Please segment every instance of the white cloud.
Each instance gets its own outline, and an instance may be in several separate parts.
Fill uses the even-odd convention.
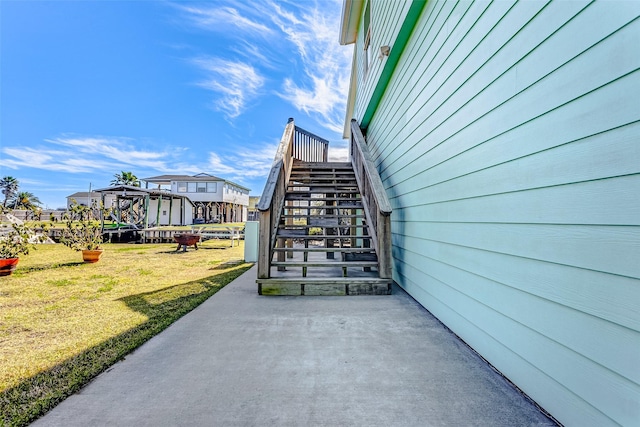
[[[167,150],[143,150],[138,147],[140,142],[130,138],[106,137],[63,136],[46,140],[40,147],[3,147],[0,166],[12,169],[30,168],[52,172],[61,172],[81,175],[88,174],[94,177],[92,181],[104,179],[102,186],[109,181],[113,174],[122,170],[131,171],[140,178],[164,173],[193,175],[203,172],[210,173],[244,185],[248,185],[267,176],[270,170],[276,150],[278,142],[259,144],[237,148],[229,154],[210,153],[204,158],[199,156],[197,161],[189,162],[182,156],[186,151],[179,147],[172,147],[171,152]],[[42,188],[46,189],[47,185],[31,180]],[[30,180],[20,180],[26,184]],[[78,188],[72,185],[67,188]]]
[[[6,147],[2,149],[3,157],[0,163],[3,167],[16,169],[24,167],[57,172],[82,173],[109,172],[132,168],[162,170],[169,169],[167,162],[170,158],[167,151],[149,151],[141,150],[135,146],[135,141],[127,138],[92,137],[64,136],[44,141],[49,144],[38,147]]]
[[[209,153],[209,160],[208,165],[210,169],[216,171],[216,173],[229,174],[237,174],[238,170],[236,167],[230,166],[232,163],[222,158],[216,153]]]
[[[250,181],[256,178],[262,178],[267,176],[271,168],[278,143],[273,143],[255,147],[246,147],[238,150],[230,155],[222,155],[212,152],[209,155],[208,170],[215,171],[215,174],[223,174],[231,180],[241,184],[245,184]],[[252,191],[261,191],[261,189],[252,188]]]
[[[205,80],[198,83],[198,85],[206,89],[215,92],[221,96],[214,101],[215,108],[222,112],[229,118],[234,118],[242,114],[248,102],[256,96],[265,83],[265,79],[257,71],[254,67],[247,63],[210,57],[206,58],[193,59],[193,63],[209,74]]]
[[[200,7],[194,6],[186,6],[182,4],[174,4],[174,6],[185,12],[189,20],[199,27],[209,30],[219,32],[229,32],[229,26],[237,27],[237,29],[263,35],[271,33],[271,29],[258,21],[248,18],[246,14],[242,14],[234,7],[226,6],[222,7],[212,6],[204,6]]]
[[[282,97],[293,104],[297,109],[311,115],[319,114],[321,124],[332,131],[341,132],[350,75],[350,66],[351,48],[338,45],[338,28],[340,21],[340,6],[336,2],[335,7],[326,7],[326,3],[317,4],[311,8],[311,3],[307,3],[298,16],[291,10],[286,10],[278,3],[271,3],[275,12],[273,19],[276,24],[298,51],[304,70],[304,79],[293,80],[290,76],[284,80]]]
[[[194,64],[207,71],[208,76],[198,85],[221,96],[214,101],[216,110],[223,112],[228,119],[236,118],[246,110],[249,101],[265,94],[279,97],[290,103],[298,110],[317,120],[323,127],[341,134],[349,82],[352,48],[338,45],[341,5],[341,0],[293,2],[269,0],[249,3],[223,0],[204,6],[173,4],[185,13],[189,23],[218,32],[227,52],[193,60]],[[267,70],[270,77],[281,81],[280,87],[274,87],[267,91],[261,90],[266,83],[265,77]]]
[[[273,55],[269,52],[269,49],[264,46],[259,46],[258,44],[252,43],[246,40],[241,40],[238,45],[231,47],[231,50],[236,54],[242,57],[247,61],[257,62],[262,66],[271,70],[276,70],[281,64],[281,58]]]
[[[328,155],[328,160],[334,162],[344,162],[348,161],[349,157],[349,147],[330,147]]]

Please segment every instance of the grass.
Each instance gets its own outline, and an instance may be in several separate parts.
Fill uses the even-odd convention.
[[[81,253],[72,251],[61,245],[41,245],[27,256],[22,257],[16,271],[12,276],[0,277],[0,409],[0,425],[15,426],[26,425],[78,390],[90,380],[211,296],[250,267],[243,259],[244,244],[230,248],[229,242],[211,240],[199,245],[200,251],[175,252],[176,244],[149,244],[145,245],[107,244],[100,262],[93,264],[83,264]]]

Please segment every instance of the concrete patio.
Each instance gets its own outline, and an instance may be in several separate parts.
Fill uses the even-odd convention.
[[[254,267],[214,296],[62,403],[33,425],[40,426],[366,426],[536,426],[555,424],[402,290],[395,287],[391,296],[307,297],[267,297],[258,295]]]

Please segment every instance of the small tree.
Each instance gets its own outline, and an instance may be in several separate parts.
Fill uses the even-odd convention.
[[[17,191],[19,187],[19,183],[17,179],[13,177],[9,176],[4,176],[0,181],[0,186],[2,190],[4,197],[3,207],[6,207],[8,200],[14,196]]]
[[[91,207],[78,204],[75,199],[72,199],[72,204],[68,211],[62,216],[67,226],[62,230],[61,243],[76,251],[87,250],[99,250],[103,240],[101,224],[95,212],[99,212],[102,207],[98,207],[95,202]]]
[[[35,243],[46,241],[46,236],[42,235],[36,235],[35,231],[28,225],[13,220],[10,225],[5,224],[1,227],[6,229],[11,226],[11,229],[0,237],[0,259],[6,259],[17,258],[21,255],[27,255],[31,250],[35,248]],[[3,206],[0,206],[0,213],[6,214],[10,211]]]
[[[13,209],[21,209],[30,210],[34,212],[38,209],[38,205],[42,203],[34,194],[30,192],[23,191],[15,194],[9,201],[8,206]]]
[[[121,173],[114,174],[114,178],[111,182],[111,185],[128,185],[133,186],[140,187],[140,183],[138,178],[131,172],[121,171]]]

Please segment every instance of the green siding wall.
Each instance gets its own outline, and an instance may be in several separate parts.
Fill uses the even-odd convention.
[[[360,118],[363,114],[383,70],[383,61],[378,58],[380,46],[393,46],[402,23],[403,18],[409,10],[410,2],[402,0],[387,0],[381,1],[369,0],[371,4],[371,36],[370,47],[373,51],[371,64],[367,73],[364,72],[364,38],[362,34],[365,20],[361,18],[359,33],[360,35],[356,44],[358,79],[356,102],[355,110],[360,111]]]
[[[421,303],[556,418],[567,425],[640,425],[640,2],[541,2],[430,1],[425,8],[367,130],[367,139],[393,207],[392,224],[395,280]],[[371,1],[375,45],[392,44],[410,2]],[[361,120],[382,66],[378,59],[366,79],[360,71],[354,117]],[[362,67],[362,37],[359,33],[356,52]]]

